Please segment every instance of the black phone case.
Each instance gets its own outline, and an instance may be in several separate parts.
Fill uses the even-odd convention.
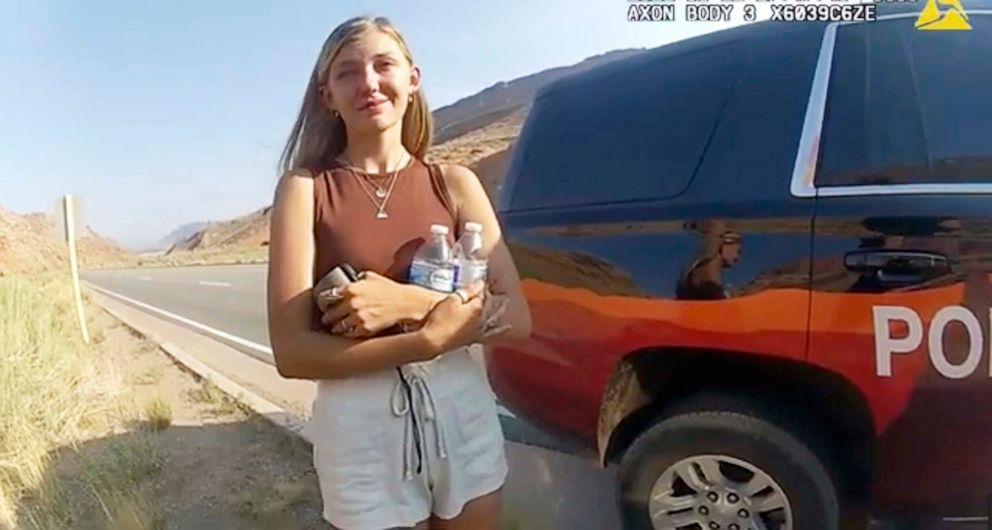
[[[358,281],[358,275],[354,268],[350,264],[346,263],[339,264],[342,270],[351,281]]]

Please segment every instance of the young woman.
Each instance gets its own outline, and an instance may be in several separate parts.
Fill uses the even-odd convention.
[[[529,335],[530,318],[515,269],[485,190],[472,170],[456,165],[437,166],[423,161],[431,140],[431,118],[421,87],[421,75],[402,36],[386,18],[361,17],[346,21],[330,34],[313,69],[300,112],[285,149],[272,212],[268,290],[269,333],[277,368],[284,377],[317,380],[318,392],[313,411],[314,459],[324,503],[324,517],[338,530],[364,530],[399,528],[470,530],[499,528],[502,488],[508,471],[494,397],[483,368],[469,353],[468,345]],[[431,225],[445,225],[453,242],[467,221],[480,223],[489,264],[488,280],[450,295],[407,283],[411,259],[421,243],[431,238]],[[314,297],[313,285],[329,271],[344,262],[363,272],[359,281]]]

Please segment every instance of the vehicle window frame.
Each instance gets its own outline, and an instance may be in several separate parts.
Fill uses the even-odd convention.
[[[962,194],[992,194],[992,183],[925,183],[903,184],[852,184],[825,186],[816,184],[815,179],[832,65],[838,29],[849,24],[865,24],[869,22],[836,22],[828,25],[825,29],[811,87],[790,185],[791,195],[801,198],[876,195]],[[902,13],[876,17],[878,21],[918,17],[918,13]],[[992,16],[992,10],[984,9],[968,10],[968,16]]]

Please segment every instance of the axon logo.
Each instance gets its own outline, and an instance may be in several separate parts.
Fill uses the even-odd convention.
[[[979,368],[984,348],[984,337],[978,317],[968,309],[962,306],[948,306],[939,310],[930,322],[926,332],[927,348],[931,365],[943,376],[952,379],[962,379],[971,375]],[[892,377],[892,356],[913,352],[921,345],[924,338],[924,326],[920,315],[912,308],[901,306],[873,306],[874,338],[877,376]],[[953,322],[963,326],[969,338],[967,356],[962,362],[955,364],[950,361],[945,354],[943,343],[944,333]],[[909,331],[903,336],[895,337],[895,322],[902,322]],[[992,377],[992,364],[990,364],[988,376]],[[992,310],[987,317],[992,323]]]
[[[915,26],[920,30],[970,30],[971,26],[968,20],[968,16],[959,0],[928,0],[923,11],[920,14],[916,21]],[[938,6],[938,2],[946,6],[946,10],[942,11]]]

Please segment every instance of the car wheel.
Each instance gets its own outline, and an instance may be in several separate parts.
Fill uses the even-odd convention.
[[[839,508],[836,488],[824,466],[810,447],[794,434],[802,429],[790,429],[786,422],[776,421],[771,408],[741,407],[739,398],[706,396],[659,419],[635,440],[621,461],[618,500],[624,529],[638,530],[835,530],[838,526]]]

